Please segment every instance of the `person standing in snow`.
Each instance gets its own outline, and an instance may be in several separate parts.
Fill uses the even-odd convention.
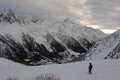
[[[89,64],[89,68],[88,66],[89,72],[91,75],[92,71],[93,66],[90,62]]]

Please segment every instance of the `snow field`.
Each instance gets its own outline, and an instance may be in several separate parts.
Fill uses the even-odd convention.
[[[0,62],[0,80],[5,80],[9,77],[15,77],[19,79],[17,80],[34,80],[32,79],[39,75],[44,74],[51,73],[56,75],[62,79],[63,80],[120,80],[120,62],[119,58],[118,60],[106,60],[98,61],[100,60],[96,61],[90,61],[79,62],[63,64],[57,64],[38,66],[25,66],[18,63],[15,63],[5,59],[3,59],[1,57]],[[93,65],[93,74],[88,74],[88,68],[89,62],[91,62]]]

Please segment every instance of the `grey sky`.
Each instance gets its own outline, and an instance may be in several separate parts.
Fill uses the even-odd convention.
[[[3,9],[10,8],[14,10],[14,11],[20,15],[37,15],[44,16],[65,17],[69,17],[75,19],[73,20],[81,21],[81,23],[88,25],[96,25],[101,26],[98,28],[107,29],[120,29],[120,4],[120,0],[0,0],[0,7],[1,11]]]
[[[90,23],[97,24],[97,25],[101,25],[103,29],[104,28],[115,29],[120,29],[120,21],[119,23],[120,17],[120,0],[88,0],[86,3],[86,5],[89,9],[91,13],[91,18]]]

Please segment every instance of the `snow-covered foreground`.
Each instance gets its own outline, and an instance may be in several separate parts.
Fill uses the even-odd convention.
[[[55,74],[61,78],[63,80],[120,80],[120,62],[119,58],[118,60],[111,60],[95,61],[88,61],[72,63],[62,64],[52,65],[36,66],[26,66],[16,63],[10,61],[5,59],[0,58],[0,80],[5,80],[9,77],[15,77],[19,79],[17,80],[33,80],[33,78],[41,74],[51,73]],[[93,62],[92,63],[94,67],[93,74],[88,74],[88,68],[89,62]]]

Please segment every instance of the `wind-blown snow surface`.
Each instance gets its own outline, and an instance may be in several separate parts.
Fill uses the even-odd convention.
[[[63,80],[120,80],[120,61],[119,59],[115,60],[112,60],[108,59],[110,60],[96,61],[88,61],[72,63],[62,64],[53,65],[37,66],[25,66],[18,63],[15,63],[5,59],[0,58],[0,80],[6,80],[6,78],[11,77],[15,77],[19,79],[17,80],[32,80],[37,76],[41,74],[51,73],[55,74],[61,78]],[[93,68],[93,74],[88,74],[88,68],[89,62],[93,62],[92,63],[94,67]]]

